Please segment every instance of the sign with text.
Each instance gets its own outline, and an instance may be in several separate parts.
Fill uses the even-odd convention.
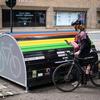
[[[34,13],[33,15],[32,11],[15,11],[14,14],[14,18],[17,22],[17,24],[24,26],[31,26],[32,22],[33,23],[32,19],[33,21]]]

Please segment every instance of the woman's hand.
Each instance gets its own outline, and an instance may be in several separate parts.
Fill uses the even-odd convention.
[[[77,58],[80,53],[80,50],[74,53],[75,58],[76,56]]]

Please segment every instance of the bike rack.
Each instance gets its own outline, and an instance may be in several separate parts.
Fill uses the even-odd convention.
[[[51,38],[39,40],[38,38],[34,40],[38,40],[36,41],[29,41],[23,42],[23,40],[21,41],[16,41],[18,40],[16,39],[22,35],[17,36],[16,34],[12,35],[13,34],[0,34],[0,76],[11,81],[20,85],[26,88],[26,90],[27,90],[33,86],[33,87],[36,86],[43,84],[48,83],[51,81],[51,76],[54,69],[60,64],[66,62],[67,59],[69,59],[65,53],[66,50],[73,51],[73,47],[71,45],[67,44],[66,43],[64,39],[67,39],[67,41],[71,41],[75,39],[73,38],[76,33],[73,34],[71,34],[71,38],[64,36],[61,38],[57,40],[57,37],[52,39]],[[31,48],[27,48],[28,45]],[[33,36],[34,38],[34,35],[31,35],[31,37]],[[23,37],[24,37],[23,33],[22,36]],[[62,33],[63,35],[65,34],[63,33]],[[31,50],[30,51],[30,52],[27,51]],[[48,35],[50,35],[49,33]],[[54,35],[53,33],[52,35]],[[26,38],[26,35],[25,36]]]
[[[27,87],[27,81],[26,83],[27,78],[26,69],[24,58],[20,48],[19,47],[17,42],[11,35],[7,34],[1,34],[0,37],[0,76],[1,76],[18,84],[22,86]]]

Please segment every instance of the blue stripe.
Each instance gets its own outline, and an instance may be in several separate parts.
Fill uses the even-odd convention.
[[[44,33],[48,34],[52,33],[51,34],[62,32],[77,32],[73,30],[59,30],[57,31],[39,31],[27,32],[18,32],[8,33],[7,31],[7,33],[12,35],[15,34],[44,34]]]

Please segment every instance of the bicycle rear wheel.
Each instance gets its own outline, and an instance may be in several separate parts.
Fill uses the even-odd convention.
[[[100,87],[100,61],[97,61],[95,65],[92,67],[94,67],[93,72],[90,78],[92,83],[94,83],[92,84],[98,87]]]
[[[71,63],[65,63],[60,65],[54,70],[52,78],[52,80],[56,88],[60,90],[61,91],[66,92],[70,92],[76,89],[80,83],[81,81],[81,77],[78,67],[76,67]]]

